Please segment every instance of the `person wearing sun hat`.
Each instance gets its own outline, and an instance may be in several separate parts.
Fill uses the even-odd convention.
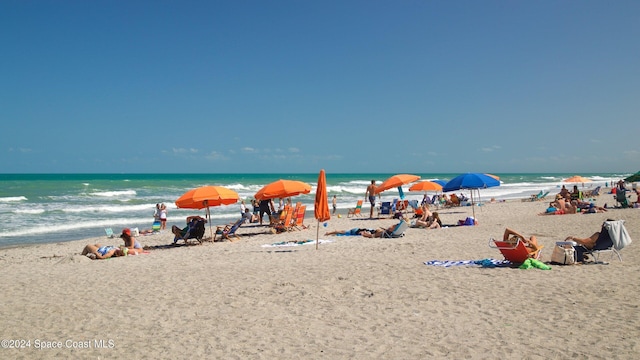
[[[143,249],[140,243],[131,235],[131,230],[128,228],[122,229],[122,233],[120,237],[124,240],[124,245],[127,249],[127,254],[135,255],[143,252]]]

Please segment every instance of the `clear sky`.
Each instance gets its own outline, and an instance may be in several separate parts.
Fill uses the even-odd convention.
[[[330,172],[636,172],[640,167],[640,1],[375,1],[156,1],[54,1],[0,0],[0,173],[156,173],[317,172],[321,167]]]

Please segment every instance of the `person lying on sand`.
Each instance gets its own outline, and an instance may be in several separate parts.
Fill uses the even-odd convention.
[[[376,230],[370,231],[372,230],[366,231],[361,233],[362,236],[370,238],[379,238],[383,237],[385,233],[389,234],[393,232],[399,224],[394,224],[385,229],[386,228],[380,228]]]
[[[346,230],[339,230],[328,232],[325,233],[325,237],[327,235],[338,235],[351,236],[360,235],[364,232],[372,233],[376,231],[374,229],[358,228],[352,228],[354,229]]]
[[[116,247],[112,246],[103,246],[99,244],[90,245],[86,245],[81,254],[87,256],[93,259],[106,259],[112,257],[124,256],[124,252],[120,249]]]

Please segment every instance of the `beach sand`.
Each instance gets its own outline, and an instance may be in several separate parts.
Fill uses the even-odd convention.
[[[488,246],[491,237],[500,238],[506,226],[537,238],[545,247],[540,260],[549,261],[554,244],[570,236],[588,237],[595,232],[606,218],[623,219],[632,239],[640,239],[640,209],[614,209],[602,214],[539,216],[548,203],[512,201],[486,204],[474,207],[479,225],[430,230],[409,228],[404,237],[392,239],[370,239],[359,236],[324,236],[324,231],[386,227],[395,223],[396,219],[332,218],[325,227],[320,223],[320,238],[331,242],[287,247],[262,247],[277,242],[316,239],[317,222],[308,210],[305,230],[272,235],[268,228],[250,225],[239,228],[240,240],[174,247],[168,246],[174,237],[169,232],[137,238],[151,248],[148,254],[93,261],[79,254],[87,243],[120,244],[120,239],[101,238],[0,250],[2,336],[1,358],[98,358],[348,359],[504,358],[509,359],[636,359],[640,354],[640,302],[636,291],[640,278],[640,243],[634,243],[621,251],[623,262],[605,255],[608,264],[563,266],[552,265],[551,271],[461,266],[450,267],[426,266],[428,260],[456,260],[503,259],[499,251]],[[472,214],[471,206],[439,210],[444,224],[452,224]],[[611,195],[602,194],[596,202],[613,204]],[[30,347],[8,350],[7,345],[26,345]]]

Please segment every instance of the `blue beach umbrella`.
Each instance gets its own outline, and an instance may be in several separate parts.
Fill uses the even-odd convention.
[[[446,186],[447,181],[438,179],[434,179],[436,180],[431,180],[431,181],[440,185],[441,185],[443,188],[445,184]]]
[[[455,177],[448,182],[443,187],[443,191],[446,192],[464,189],[472,189],[470,190],[499,186],[500,182],[496,179],[483,173],[466,173]],[[473,197],[473,191],[471,191],[471,197],[474,220],[475,218],[475,209]]]

